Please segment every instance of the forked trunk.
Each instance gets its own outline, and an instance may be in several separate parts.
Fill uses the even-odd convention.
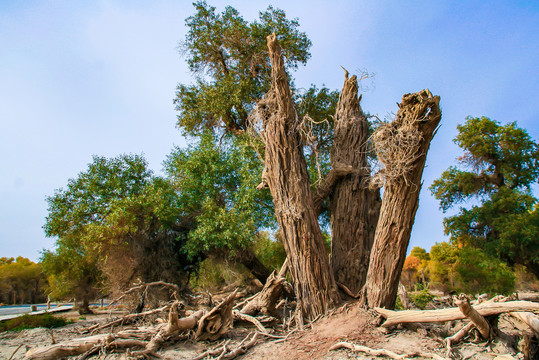
[[[417,93],[404,95],[395,120],[379,128],[373,136],[379,160],[383,163],[384,191],[381,211],[376,230],[375,239],[371,254],[367,280],[363,291],[364,301],[369,307],[379,307],[394,308],[399,281],[417,209],[423,171],[429,146],[441,118],[441,112],[439,106],[439,96],[433,96],[427,89]]]
[[[301,139],[296,127],[298,122],[279,44],[274,33],[268,37],[268,45],[272,66],[272,88],[259,104],[259,112],[264,122],[265,158],[264,179],[272,194],[276,215],[281,231],[285,248],[289,261],[290,273],[299,305],[305,317],[313,318],[335,305],[340,300],[333,275],[331,271],[316,213],[314,209],[309,176],[306,163],[303,155]]]
[[[343,284],[354,293],[358,293],[365,282],[367,274],[370,253],[372,246],[380,209],[380,200],[379,189],[371,190],[367,187],[370,176],[367,155],[368,123],[360,105],[361,97],[358,97],[358,85],[356,75],[349,78],[346,72],[344,85],[338,103],[335,116],[334,144],[331,150],[331,164],[334,169],[341,166],[350,166],[355,170],[350,174],[339,178],[333,190],[330,203],[332,243],[331,252],[331,264],[336,281]]]

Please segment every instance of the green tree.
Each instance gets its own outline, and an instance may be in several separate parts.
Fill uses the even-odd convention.
[[[539,277],[539,215],[537,211],[537,201],[532,192],[532,185],[537,182],[539,175],[539,149],[537,144],[524,129],[519,128],[514,122],[504,125],[485,117],[477,118],[469,117],[464,125],[458,125],[459,133],[455,139],[456,144],[463,149],[464,153],[459,159],[459,166],[453,166],[446,170],[439,179],[435,180],[430,189],[434,196],[440,201],[440,205],[444,212],[457,205],[468,202],[471,206],[467,208],[461,207],[459,213],[444,220],[445,231],[450,235],[453,242],[484,249],[487,253],[504,261],[510,266],[517,264],[523,265],[532,273]]]
[[[242,263],[256,276],[264,282],[269,273],[255,256],[252,248],[260,230],[275,227],[272,203],[268,193],[256,190],[260,178],[262,169],[258,158],[252,147],[246,145],[242,137],[233,138],[225,136],[218,141],[211,131],[207,130],[200,136],[200,140],[186,149],[177,148],[170,154],[165,162],[165,170],[172,182],[178,194],[179,214],[189,226],[189,230],[183,251],[192,259],[201,259],[211,254],[228,256]]]
[[[204,1],[198,1],[194,3],[196,14],[186,19],[188,30],[185,40],[180,46],[187,59],[190,69],[196,76],[194,85],[179,85],[175,102],[179,111],[178,124],[187,134],[199,134],[206,128],[214,129],[223,126],[227,131],[237,133],[247,130],[249,123],[248,115],[252,110],[256,101],[269,89],[271,68],[266,43],[266,37],[273,32],[278,33],[285,52],[287,69],[295,69],[300,64],[305,64],[310,56],[309,49],[311,42],[304,33],[298,30],[299,24],[296,19],[288,20],[284,11],[270,7],[264,12],[260,12],[258,20],[250,23],[244,20],[235,9],[229,6],[221,13],[216,13],[215,7],[210,6]]]
[[[44,229],[47,236],[56,238],[56,250],[43,252],[42,262],[45,273],[49,276],[52,295],[58,297],[73,296],[82,302],[78,305],[80,313],[89,312],[88,304],[91,299],[95,297],[103,281],[103,275],[99,267],[99,254],[96,248],[95,239],[89,230],[96,225],[104,224],[111,213],[115,202],[142,194],[146,186],[150,183],[152,175],[144,159],[137,155],[123,155],[112,159],[95,156],[85,172],[80,173],[77,177],[68,181],[67,188],[57,190],[53,196],[47,198],[49,214],[46,218]]]
[[[0,260],[0,302],[16,304],[17,303],[36,303],[45,299],[44,288],[46,281],[40,264],[35,263],[26,258],[20,256],[15,259],[2,257]]]
[[[452,290],[474,294],[486,292],[492,294],[508,294],[513,291],[515,282],[515,276],[509,267],[504,263],[498,259],[485,253],[483,250],[468,246],[460,246],[446,242],[442,242],[433,246],[430,253],[431,259],[429,266],[431,270],[431,279],[433,283],[440,285],[447,290]]]

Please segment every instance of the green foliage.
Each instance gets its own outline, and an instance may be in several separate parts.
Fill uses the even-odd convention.
[[[258,259],[270,270],[279,270],[284,262],[286,258],[286,253],[282,242],[278,236],[275,240],[272,240],[267,232],[260,232],[256,237],[255,242],[253,246],[253,250]]]
[[[240,138],[222,138],[219,145],[216,138],[209,130],[202,134],[199,142],[186,149],[177,148],[170,154],[165,162],[165,170],[179,194],[179,211],[182,217],[191,220],[192,224],[184,249],[191,259],[220,249],[232,254],[239,248],[251,247],[260,229],[273,227],[275,223],[272,204],[269,192],[256,190],[261,177],[262,168],[259,160],[251,147],[246,146]]]
[[[0,303],[36,303],[45,300],[44,287],[47,283],[40,264],[35,263],[26,258],[21,257],[11,258],[2,257],[0,260]]]
[[[420,247],[416,246],[411,250],[410,256],[415,256],[415,257],[422,261],[425,260],[430,260],[430,256],[428,252],[426,252],[426,250]]]
[[[434,294],[433,296],[427,289],[422,289],[422,290],[410,293],[410,299],[417,307],[421,309],[425,309],[426,305],[431,302],[434,298]]]
[[[509,267],[498,259],[487,254],[480,249],[469,246],[457,246],[444,242],[433,246],[430,253],[431,259],[429,264],[431,280],[434,283],[442,284],[446,286],[446,290],[452,290],[474,294],[486,292],[492,294],[508,294],[513,291],[515,282],[515,276]]]
[[[235,132],[248,129],[248,116],[254,105],[254,101],[260,98],[269,89],[271,69],[265,38],[272,33],[276,33],[283,49],[287,69],[291,70],[306,62],[310,56],[308,49],[312,45],[306,35],[298,30],[299,24],[296,19],[288,20],[284,11],[270,7],[265,11],[259,13],[259,19],[250,23],[244,20],[236,10],[228,5],[222,13],[217,13],[215,7],[209,6],[204,0],[194,3],[196,14],[186,19],[186,25],[189,29],[181,48],[186,57],[190,69],[196,76],[195,85],[178,85],[175,103],[179,112],[178,126],[191,135],[200,134],[205,129],[214,129],[223,125],[227,131]]]
[[[150,182],[152,171],[148,170],[146,160],[139,155],[124,155],[110,159],[95,156],[85,172],[80,173],[75,179],[70,179],[66,189],[58,189],[53,196],[47,198],[49,212],[44,227],[47,236],[56,238],[56,251],[43,251],[42,262],[44,271],[49,277],[50,292],[53,297],[60,298],[71,296],[88,300],[95,296],[104,279],[99,265],[100,253],[96,242],[100,238],[95,236],[95,227],[105,224],[118,202],[126,198],[141,195]]]
[[[461,208],[459,213],[444,220],[445,230],[450,235],[453,242],[483,249],[489,254],[503,260],[510,266],[522,264],[535,274],[539,276],[539,244],[537,240],[539,233],[539,216],[537,212],[537,199],[532,195],[531,187],[539,178],[539,148],[536,142],[532,140],[525,130],[517,127],[515,122],[503,126],[487,118],[473,118],[469,117],[464,125],[458,125],[459,133],[454,141],[464,150],[464,155],[459,158],[460,167],[450,167],[439,179],[435,180],[430,189],[444,211],[465,201],[475,200],[475,204],[469,208]]]
[[[214,257],[210,257],[201,262],[198,272],[192,276],[192,282],[194,288],[201,288],[210,291],[214,291],[221,287],[229,285],[233,285],[237,286],[241,284],[245,284],[247,280],[252,275],[244,267],[238,264],[232,263]]]
[[[71,322],[62,317],[56,317],[49,313],[41,315],[30,315],[32,316],[26,314],[10,320],[4,322],[0,322],[0,331],[18,331],[26,329],[39,328],[37,327],[48,328],[55,328],[65,326]]]

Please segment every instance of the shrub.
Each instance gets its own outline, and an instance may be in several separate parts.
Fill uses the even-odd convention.
[[[55,328],[64,326],[72,322],[60,317],[54,317],[52,314],[34,315],[31,316],[26,314],[25,315],[0,323],[0,331],[17,331],[41,327],[46,328]]]
[[[410,299],[417,307],[421,309],[425,309],[426,305],[431,302],[434,298],[434,294],[433,296],[427,289],[423,289],[423,290],[415,292],[410,294]]]

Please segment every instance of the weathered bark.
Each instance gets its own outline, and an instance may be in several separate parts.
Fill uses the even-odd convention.
[[[237,290],[231,294],[219,305],[203,316],[198,322],[196,334],[197,340],[208,340],[212,341],[219,338],[228,331],[228,329],[232,327],[233,321],[232,309],[234,305],[234,301],[236,297]]]
[[[517,318],[522,321],[530,327],[535,333],[539,338],[539,316],[534,314],[535,313],[527,312],[512,312],[511,315]]]
[[[413,310],[397,311],[381,308],[374,309],[383,316],[386,320],[382,326],[387,327],[403,323],[441,322],[463,319],[467,317],[457,308],[452,308],[433,310]],[[524,312],[539,311],[539,303],[524,301],[510,301],[502,303],[488,302],[479,304],[474,308],[483,316],[496,315],[502,313],[524,311]]]
[[[404,95],[395,120],[389,124],[381,126],[373,136],[378,157],[384,166],[384,191],[382,205],[376,231],[374,244],[371,253],[367,279],[364,289],[364,303],[371,307],[394,307],[399,280],[404,262],[412,228],[416,214],[421,186],[421,179],[430,143],[441,118],[441,112],[439,106],[439,96],[433,96],[427,89],[417,93]]]
[[[340,96],[335,115],[334,142],[331,152],[331,165],[335,168],[340,164],[351,166],[356,172],[339,178],[333,190],[330,203],[332,243],[330,261],[336,282],[344,285],[353,293],[359,293],[366,279],[370,254],[373,242],[380,209],[380,202],[379,189],[374,190],[368,189],[368,181],[370,173],[367,156],[368,123],[360,105],[361,96],[358,97],[358,85],[356,76],[349,77],[346,71],[344,85]]]
[[[241,249],[237,252],[235,260],[244,265],[263,285],[266,281],[271,273],[269,269],[257,258],[254,252],[250,249],[245,248]]]
[[[471,306],[468,298],[465,294],[461,294],[455,302],[459,308],[462,313],[471,321],[478,330],[484,339],[488,339],[491,333],[491,329],[489,324],[481,314]]]
[[[335,305],[340,299],[324,246],[322,235],[314,208],[306,162],[302,151],[303,145],[297,128],[298,122],[279,44],[274,33],[268,37],[268,45],[272,66],[272,88],[258,105],[258,110],[264,124],[263,136],[266,144],[264,178],[272,194],[277,219],[282,233],[284,246],[289,260],[290,274],[300,309],[306,317],[313,318]]]
[[[267,280],[262,290],[241,309],[241,313],[249,315],[255,315],[260,312],[266,315],[272,316],[276,316],[276,304],[283,291],[286,280],[273,272]]]

